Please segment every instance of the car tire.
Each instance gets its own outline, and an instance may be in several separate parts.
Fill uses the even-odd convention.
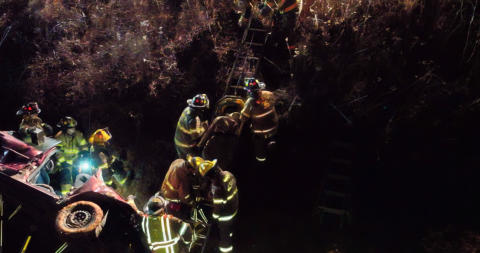
[[[62,208],[59,212],[56,218],[56,228],[62,237],[67,238],[98,237],[105,222],[103,210],[95,203],[88,201],[77,201]]]

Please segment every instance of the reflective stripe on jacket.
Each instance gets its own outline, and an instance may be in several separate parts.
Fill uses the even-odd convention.
[[[180,117],[177,124],[174,140],[176,147],[181,150],[189,149],[194,148],[197,143],[200,139],[206,129],[204,127],[206,121],[202,120],[198,112],[194,109],[190,107],[185,108]]]
[[[238,194],[238,190],[236,182],[236,179],[233,174],[228,171],[223,171],[219,174],[221,174],[220,189],[217,189],[214,193],[213,204],[214,204],[212,217],[219,222],[229,222],[233,220],[237,214],[238,210],[239,201]]]
[[[263,90],[260,93],[260,98],[256,99],[252,98],[248,98],[242,111],[241,112],[242,116],[246,118],[250,118],[251,122],[252,133],[268,137],[273,135],[276,133],[278,126],[278,116],[274,106],[275,102],[274,95],[272,92]]]
[[[80,151],[84,150],[88,150],[87,143],[81,132],[76,130],[73,135],[69,135],[61,131],[55,135],[55,139],[62,141],[57,146],[60,152],[59,162],[66,162],[71,165],[76,157]]]
[[[191,194],[191,188],[192,182],[191,173],[189,170],[187,163],[184,159],[177,159],[173,161],[168,170],[161,187],[161,192],[163,197],[170,201],[175,202],[181,202],[187,204],[191,203],[192,199]]]
[[[165,215],[159,216],[153,216],[151,215],[142,217],[141,227],[146,237],[150,250],[155,253],[165,253],[186,252],[188,249],[188,245],[191,241],[191,234],[192,234],[190,226],[186,223],[179,219],[174,217]]]

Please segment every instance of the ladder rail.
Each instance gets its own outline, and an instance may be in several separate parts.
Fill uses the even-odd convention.
[[[224,91],[223,96],[230,95],[232,94],[230,90],[233,88],[233,95],[238,96],[238,89],[242,90],[243,88],[241,84],[242,80],[246,73],[250,73],[254,75],[257,75],[260,63],[263,57],[262,55],[252,55],[248,52],[254,46],[259,47],[263,47],[266,45],[269,35],[268,29],[265,29],[256,27],[252,27],[253,19],[254,14],[251,14],[248,20],[247,26],[244,30],[241,40],[241,44],[244,50],[239,50],[236,55],[234,60],[233,65],[230,69],[226,82]],[[264,33],[265,38],[263,39],[262,43],[254,42],[255,37],[255,33]],[[232,85],[232,78],[237,78],[236,85]],[[241,71],[238,77],[235,75]],[[251,38],[248,36],[251,31]],[[253,59],[253,62],[249,61]]]

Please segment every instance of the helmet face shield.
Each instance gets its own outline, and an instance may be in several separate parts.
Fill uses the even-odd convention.
[[[215,159],[212,161],[206,160],[199,165],[198,170],[201,175],[204,176],[210,171],[211,171],[211,169],[215,167],[217,163],[217,159]]]
[[[23,107],[19,110],[18,110],[16,114],[19,115],[24,115],[39,114],[41,111],[39,107],[37,102],[31,102],[21,106]]]
[[[106,127],[103,129],[99,129],[94,132],[89,138],[88,141],[90,144],[99,145],[105,145],[112,137],[112,136]]]
[[[195,173],[198,173],[203,177],[213,168],[215,167],[217,163],[217,159],[211,160],[213,161],[203,159],[202,157],[194,157],[189,154],[187,156],[187,160],[190,165],[194,169]]]
[[[265,89],[266,88],[266,84],[263,82],[259,82],[259,88],[261,89]]]
[[[245,78],[244,83],[244,89],[245,89],[249,92],[254,92],[261,89],[265,89],[266,87],[265,83],[258,80],[254,78]]]
[[[77,121],[73,118],[69,116],[65,116],[67,117],[62,118],[57,125],[57,127],[62,129],[75,128],[77,125]]]
[[[196,94],[192,99],[188,99],[187,102],[187,104],[191,107],[196,108],[205,109],[209,108],[209,100],[206,94]]]

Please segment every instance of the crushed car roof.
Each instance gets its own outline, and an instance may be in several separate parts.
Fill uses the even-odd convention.
[[[30,158],[31,159],[43,153],[39,150],[14,137],[6,131],[0,131],[0,145],[2,148],[6,148],[11,149],[17,152]]]

